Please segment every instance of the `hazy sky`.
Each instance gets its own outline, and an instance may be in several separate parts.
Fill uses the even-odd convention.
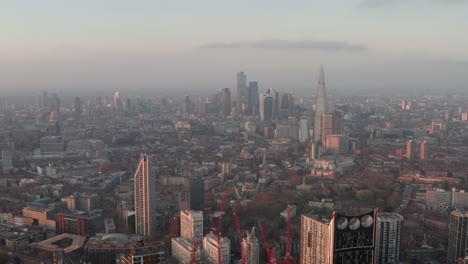
[[[235,75],[237,71],[245,71],[249,80],[258,80],[261,92],[271,87],[283,91],[315,90],[319,64],[325,65],[327,87],[330,91],[397,90],[420,89],[442,90],[447,89],[468,90],[468,1],[460,0],[272,0],[241,0],[231,1],[209,0],[147,0],[42,0],[0,1],[0,91],[7,93],[34,89],[56,91],[95,91],[101,89],[107,91],[176,90],[187,91],[216,89],[226,87],[235,88]]]

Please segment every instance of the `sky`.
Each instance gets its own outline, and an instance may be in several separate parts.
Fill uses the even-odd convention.
[[[327,88],[331,92],[367,94],[382,91],[443,91],[447,90],[468,91],[468,0],[249,0],[224,1],[214,0],[78,0],[28,0],[16,1],[0,0],[0,94],[46,90],[73,93],[120,90],[124,96],[144,91],[157,92],[179,91],[187,93],[215,90],[226,87],[236,89],[236,72],[245,71],[249,80],[258,80],[261,93],[270,87],[282,91],[315,92],[319,66],[324,64]]]

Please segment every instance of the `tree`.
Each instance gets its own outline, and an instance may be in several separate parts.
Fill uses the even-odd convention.
[[[356,193],[356,199],[362,202],[367,202],[372,200],[373,198],[373,192],[370,190],[358,190]]]

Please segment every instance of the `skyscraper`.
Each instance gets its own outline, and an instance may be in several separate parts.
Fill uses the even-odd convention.
[[[304,264],[332,264],[361,263],[373,263],[375,256],[375,222],[376,210],[357,216],[351,216],[340,214],[333,212],[333,218],[329,219],[317,216],[308,216],[302,215],[301,220],[300,241],[301,245],[300,254],[300,263]]]
[[[134,177],[135,215],[135,228],[136,234],[141,235],[147,238],[155,233],[155,192],[156,194],[155,185],[155,175],[150,170],[148,155],[142,155],[142,156]]]
[[[247,104],[248,96],[247,78],[244,72],[238,72],[237,75],[237,108],[240,109],[242,104]]]
[[[327,113],[326,95],[325,88],[325,84],[324,69],[322,65],[320,69],[317,91],[316,96],[316,108],[314,126],[314,141],[319,141],[323,138],[321,134],[322,130],[321,123],[322,125],[321,119],[322,115]]]
[[[321,141],[325,146],[327,136],[333,134],[333,130],[334,118],[333,114],[323,114],[321,117],[321,132],[317,131],[315,132],[320,133],[321,137]]]
[[[223,89],[222,102],[222,111],[224,116],[229,116],[231,113],[231,95],[228,87]]]
[[[451,212],[450,216],[449,229],[449,234],[447,258],[447,263],[451,264],[455,262],[459,257],[465,257],[468,247],[467,243],[468,235],[468,211],[455,210]]]
[[[305,118],[301,118],[299,122],[299,142],[307,142],[309,139],[309,120]]]
[[[422,160],[426,160],[430,158],[430,147],[428,142],[426,141],[422,141],[420,145],[420,159]]]
[[[82,110],[82,103],[80,97],[75,97],[74,100],[74,111],[77,112],[81,112]]]
[[[262,121],[271,121],[272,119],[273,114],[274,100],[272,96],[268,95],[262,95],[260,99],[260,117]]]
[[[279,92],[278,92],[271,88],[269,88],[266,93],[272,97],[273,97],[273,112],[272,117],[275,121],[278,117],[278,116],[280,105],[280,99]]]
[[[409,140],[406,145],[406,155],[407,159],[412,161],[413,160],[416,158],[416,142],[412,140]]]
[[[259,100],[258,83],[255,81],[251,81],[253,82],[249,82],[249,89],[248,87],[249,94],[248,101],[250,114],[253,115],[258,115],[259,107]]]
[[[301,218],[300,241],[300,263],[305,264],[331,264],[329,256],[329,251],[331,250],[330,219],[324,218],[317,216],[310,216],[302,215]]]
[[[120,97],[120,92],[116,91],[114,94],[114,96],[113,105],[114,109],[119,110],[122,108],[122,105]]]
[[[189,191],[189,201],[188,205],[190,210],[198,211],[202,211],[205,209],[204,204],[204,181],[202,178],[196,177],[192,177],[188,179]]]
[[[403,220],[403,216],[397,213],[378,213],[377,217],[376,226],[376,258],[375,264],[385,264],[398,263],[400,260],[401,238],[401,233]]]

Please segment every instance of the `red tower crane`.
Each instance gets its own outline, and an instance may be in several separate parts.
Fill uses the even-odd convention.
[[[241,260],[242,258],[241,264],[246,264],[246,260],[247,256],[246,254],[247,254],[243,248],[242,243],[242,232],[241,228],[240,221],[239,217],[235,208],[233,208],[233,213],[235,217],[237,229],[238,236],[240,245],[241,255]]]
[[[192,246],[192,256],[191,264],[196,264],[196,252],[198,251],[199,239],[200,238],[196,238],[196,240],[193,236],[191,240]],[[182,207],[182,211],[187,211],[187,205],[182,193],[179,193],[179,197],[181,202]]]
[[[229,192],[229,188],[230,187],[226,188],[221,205],[220,216],[218,217],[218,221],[215,221],[212,219],[213,230],[217,237],[218,247],[218,263],[221,264],[222,264],[221,247],[221,238],[220,229],[222,221],[223,213],[224,212],[227,201],[227,199]]]
[[[287,213],[287,240],[285,257],[282,258],[281,263],[282,264],[294,264],[295,262],[294,258],[292,258],[291,253],[291,228],[290,230],[291,222],[291,217],[290,212],[291,208],[289,203],[288,202]]]
[[[197,263],[196,254],[197,250],[198,252],[199,238],[196,239],[192,239],[192,257],[191,264],[195,264]]]
[[[270,247],[269,243],[268,242],[264,226],[263,227],[263,223],[260,222],[259,224],[262,235],[264,242],[264,247],[267,254],[268,262],[270,264],[275,264],[275,260],[276,250]]]

